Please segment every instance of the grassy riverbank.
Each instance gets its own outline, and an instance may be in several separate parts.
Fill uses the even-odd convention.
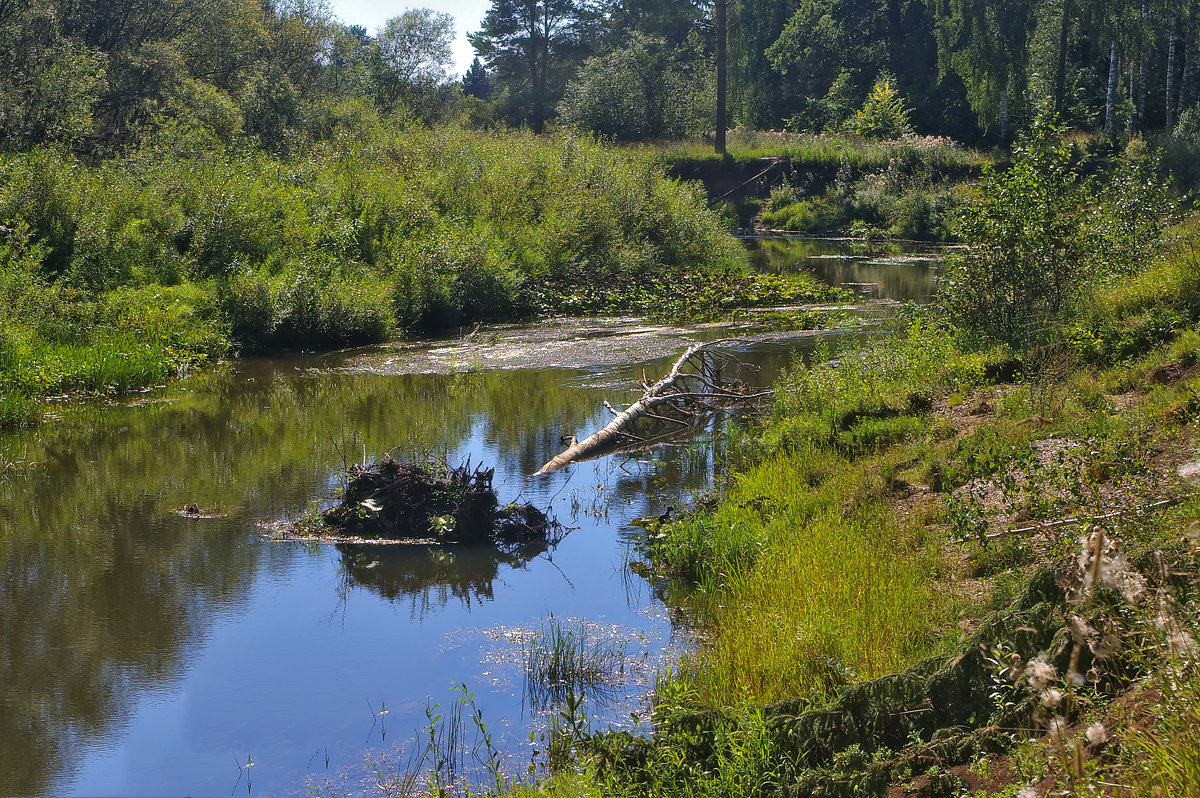
[[[722,160],[696,143],[667,144],[662,148],[666,158],[679,173],[700,177],[720,188],[717,196],[729,192],[732,200],[722,205],[726,213],[736,214],[742,223],[766,230],[819,234],[828,233],[940,241],[952,240],[954,218],[984,166],[995,164],[994,156],[963,146],[948,138],[909,135],[885,142],[849,135],[733,131],[730,135],[728,159]],[[752,179],[775,162],[766,179],[771,188],[746,195],[744,183],[759,184]]]
[[[721,489],[718,504],[658,529],[644,550],[649,569],[674,585],[672,601],[687,608],[703,631],[698,648],[659,677],[654,737],[605,734],[579,741],[580,763],[538,788],[555,795],[884,795],[931,795],[1098,794],[1189,794],[1200,787],[1195,734],[1184,721],[1200,704],[1196,662],[1200,500],[1176,467],[1196,459],[1193,440],[1200,417],[1200,304],[1195,295],[1200,269],[1194,250],[1200,222],[1180,227],[1169,251],[1134,279],[1100,290],[1051,360],[1018,362],[998,349],[983,352],[957,344],[950,330],[920,321],[893,338],[796,368],[781,382],[776,412],[761,431],[743,440],[737,472]],[[1147,311],[1171,320],[1146,335]]]
[[[659,676],[653,736],[606,733],[576,738],[579,765],[558,771],[540,790],[563,795],[909,795],[1190,794],[1200,788],[1197,743],[1185,722],[1200,702],[1194,671],[1200,646],[1197,460],[1193,439],[1200,417],[1200,259],[1195,255],[1200,223],[1195,217],[1161,240],[1153,223],[1139,236],[1110,234],[1130,220],[1119,184],[1102,194],[1075,172],[1067,149],[1051,126],[1037,125],[1005,174],[988,175],[966,220],[973,246],[952,258],[939,306],[913,315],[894,334],[797,364],[778,384],[775,413],[731,450],[734,468],[713,502],[650,533],[637,571],[650,574],[700,629],[696,646]],[[1062,274],[1026,270],[1049,241],[1062,258]],[[1004,289],[1017,305],[971,316],[971,302],[993,302]],[[1009,200],[1017,189],[1039,198],[1032,211]],[[1059,281],[1061,302],[1053,305],[1041,280]]]
[[[660,150],[675,174],[704,181],[721,212],[740,226],[769,231],[947,242],[962,240],[957,218],[976,196],[979,181],[988,169],[1005,169],[1011,152],[974,150],[945,137],[907,135],[883,142],[852,135],[744,131],[730,131],[728,157],[721,159],[696,142],[666,143]],[[1154,157],[1155,181],[1170,185],[1172,193],[1185,204],[1194,204],[1200,180],[1196,142],[1167,137],[1150,141],[1135,139],[1130,149]],[[1072,160],[1102,185],[1116,182],[1125,156],[1115,142],[1077,133],[1069,141]]]
[[[743,248],[726,234],[695,188],[664,179],[660,162],[584,139],[415,127],[352,132],[286,157],[165,135],[124,156],[93,164],[48,149],[4,157],[0,164],[0,424],[29,419],[47,397],[128,390],[158,384],[230,351],[331,348],[378,341],[409,332],[429,332],[476,321],[568,312],[627,311],[682,315],[721,313],[736,307],[826,299],[834,293],[806,277],[784,280],[750,274]]]

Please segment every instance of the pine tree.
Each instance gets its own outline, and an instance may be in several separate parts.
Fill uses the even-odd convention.
[[[511,104],[510,115],[514,121],[527,122],[535,132],[541,132],[575,67],[601,35],[602,17],[583,0],[494,0],[479,32],[468,34],[468,38],[500,89],[507,92]]]
[[[491,79],[480,59],[476,57],[462,79],[463,94],[482,100],[490,99],[494,91]]]

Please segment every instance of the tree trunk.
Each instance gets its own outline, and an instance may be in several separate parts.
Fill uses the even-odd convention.
[[[1005,90],[1001,95],[1000,102],[999,119],[1001,143],[1007,143],[1008,139],[1009,117],[1008,94]]]
[[[716,27],[717,89],[717,96],[715,142],[715,149],[718,154],[724,156],[726,152],[727,110],[726,103],[727,79],[727,8],[729,0],[715,0],[714,6]]]
[[[1170,20],[1168,38],[1168,51],[1165,82],[1165,101],[1164,105],[1165,115],[1165,128],[1169,133],[1173,128],[1173,119],[1174,105],[1173,100],[1176,47],[1177,15],[1172,12]]]
[[[552,25],[550,19],[550,3],[542,3],[543,17],[541,22],[540,41],[540,62],[538,72],[538,82],[535,88],[535,111],[534,128],[537,133],[542,134],[548,113],[546,105],[547,97],[548,75],[550,64],[550,36],[552,32]]]
[[[615,442],[626,429],[656,406],[674,400],[667,392],[684,376],[682,369],[691,358],[704,350],[709,344],[699,344],[691,347],[678,359],[668,375],[647,388],[641,399],[619,413],[604,427],[581,441],[577,441],[543,465],[533,476],[539,476],[552,473],[589,454]]]
[[[1115,40],[1111,43],[1110,58],[1110,64],[1106,100],[1106,110],[1104,130],[1106,138],[1111,138],[1113,134],[1115,102],[1115,97],[1118,80],[1118,46]]]
[[[526,50],[526,63],[529,73],[530,105],[529,109],[530,117],[530,125],[534,132],[540,133],[538,118],[540,111],[540,101],[538,96],[539,74],[539,67],[537,27],[537,22],[535,18],[530,24],[528,30],[530,37]]]
[[[1190,4],[1189,13],[1184,36],[1184,59],[1177,108],[1176,118],[1178,118],[1188,106],[1191,100],[1193,79],[1196,29],[1197,0],[1193,0]]]
[[[1070,0],[1063,0],[1058,57],[1055,87],[1055,114],[1061,116],[1064,110],[1065,103],[1067,51],[1069,42],[1071,6]]]
[[[902,74],[904,66],[901,62],[901,48],[904,40],[903,21],[903,12],[901,0],[888,0],[887,4],[889,51],[889,65],[892,72],[898,76]]]
[[[656,383],[648,386],[640,399],[619,413],[609,406],[615,415],[604,427],[581,441],[574,441],[563,451],[544,464],[533,476],[540,476],[553,473],[579,460],[611,451],[611,447],[619,441],[622,435],[629,435],[629,429],[641,418],[659,419],[651,411],[660,406],[673,404],[685,413],[689,411],[680,405],[697,399],[718,400],[733,404],[751,401],[772,395],[772,390],[754,394],[740,394],[722,388],[713,371],[705,369],[706,363],[700,362],[699,373],[683,371],[689,362],[708,348],[728,341],[713,341],[692,346],[680,356],[668,374]],[[691,386],[683,385],[689,381],[693,382]]]
[[[1141,37],[1142,41],[1139,56],[1136,101],[1136,123],[1134,132],[1139,133],[1143,132],[1145,124],[1145,105],[1147,89],[1147,74],[1146,63],[1148,59],[1148,18],[1149,14],[1147,0],[1142,0],[1141,7]]]
[[[1137,71],[1136,61],[1130,61],[1129,68],[1129,86],[1127,96],[1131,99],[1135,97],[1135,78]],[[1126,125],[1126,135],[1130,137],[1134,134],[1136,126],[1137,115],[1135,110],[1135,113],[1131,114],[1128,119]]]

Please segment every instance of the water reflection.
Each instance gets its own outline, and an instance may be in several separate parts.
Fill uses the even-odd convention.
[[[188,655],[217,618],[240,604],[239,587],[261,571],[274,569],[290,556],[282,550],[265,559],[243,545],[236,535],[209,534],[191,522],[163,518],[148,497],[122,505],[109,494],[77,538],[57,541],[15,540],[11,527],[6,535],[5,557],[0,574],[0,751],[0,794],[33,795],[54,792],[55,777],[71,771],[82,748],[111,736],[129,716],[139,694],[173,682]],[[108,530],[102,542],[89,530]]]
[[[752,258],[757,268],[773,273],[808,271],[827,283],[851,288],[871,298],[904,301],[927,302],[933,294],[940,255],[938,247],[907,242],[873,242],[845,239],[762,238],[750,242]]]
[[[7,477],[0,488],[0,795],[35,795],[57,791],[89,744],[117,736],[145,690],[175,683],[214,620],[243,606],[246,586],[304,556],[303,549],[259,545],[251,520],[296,514],[331,490],[331,476],[349,460],[396,447],[412,452],[456,452],[478,427],[516,473],[537,468],[558,426],[584,426],[599,401],[589,390],[563,387],[570,375],[530,372],[461,376],[325,375],[302,363],[261,362],[200,377],[170,393],[170,403],[79,412],[50,425],[0,439],[0,458],[38,464],[23,477]],[[515,553],[504,558],[456,554],[453,563],[421,551],[380,555],[377,571],[349,566],[356,579],[393,598],[404,592],[427,610],[447,596],[489,601],[501,567],[520,567],[534,552]],[[227,518],[203,521],[181,518],[173,511],[192,503],[226,512]]]
[[[194,672],[201,647],[223,657],[221,645],[207,640],[217,624],[257,611],[253,589],[272,580],[292,584],[294,569],[320,567],[322,554],[302,546],[262,543],[255,521],[296,515],[331,494],[343,466],[387,450],[495,463],[502,500],[530,500],[584,531],[572,557],[588,579],[610,580],[622,556],[610,526],[660,509],[657,498],[664,490],[703,489],[711,477],[709,460],[666,449],[650,467],[643,452],[589,464],[532,484],[525,478],[560,449],[560,435],[592,432],[607,419],[601,400],[623,401],[626,391],[598,388],[593,372],[552,370],[446,375],[381,375],[328,371],[326,359],[252,362],[191,380],[152,405],[99,408],[66,415],[56,423],[0,438],[0,458],[40,464],[24,477],[8,477],[0,490],[0,795],[65,793],[77,775],[76,791],[186,791],[212,763],[198,757],[193,772],[181,766],[178,785],[159,773],[121,774],[129,782],[88,781],[87,752],[111,746],[123,757],[131,755],[122,740],[145,699],[207,672]],[[392,547],[339,552],[342,591],[358,587],[407,610],[434,635],[444,634],[453,607],[477,611],[521,579],[545,586],[551,579],[576,602],[594,602],[578,572],[565,581],[556,564],[526,575],[548,552],[539,546],[510,552]],[[242,643],[230,651],[250,692],[281,663],[311,659],[312,629],[259,649]],[[229,697],[216,718],[187,733],[220,740],[229,715],[250,710]],[[336,597],[318,582],[294,586],[309,603]],[[225,516],[203,520],[181,517],[176,511],[190,503]],[[534,594],[534,606],[508,598],[513,607],[536,618],[548,610]],[[411,671],[410,657],[429,657],[420,651],[390,655]],[[438,668],[430,668],[429,683],[415,689],[430,692],[440,683]],[[304,675],[293,667],[287,680],[302,692]],[[609,380],[633,384],[633,368]],[[246,747],[269,747],[256,737]]]
[[[508,550],[489,545],[449,545],[445,546],[345,544],[337,545],[348,587],[352,585],[366,588],[391,601],[403,601],[410,606],[410,617],[421,619],[454,600],[469,608],[495,599],[495,582],[508,570],[523,570],[531,560],[549,552],[552,546],[546,542],[529,542]]]

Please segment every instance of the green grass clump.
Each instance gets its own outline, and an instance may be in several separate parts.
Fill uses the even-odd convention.
[[[1093,291],[1083,303],[1078,316],[1067,329],[1065,334],[1073,350],[1090,365],[1111,365],[1139,358],[1173,339],[1200,320],[1200,255],[1195,248],[1195,240],[1200,231],[1200,218],[1193,217],[1174,228],[1165,254],[1137,272],[1123,277]]]
[[[1135,783],[1129,794],[1141,796],[1195,794],[1200,787],[1200,682],[1193,671],[1181,676],[1169,672],[1159,674],[1152,684],[1159,697],[1154,706],[1146,708],[1148,716],[1127,742],[1133,765],[1125,776]]]
[[[843,685],[893,672],[930,653],[932,625],[940,607],[926,574],[925,556],[914,530],[906,529],[885,508],[873,503],[846,515],[828,504],[811,516],[784,500],[768,519],[745,512],[722,520],[766,526],[762,549],[751,567],[732,569],[716,590],[705,598],[701,615],[712,620],[710,638],[697,657],[685,657],[670,677],[688,685],[703,706],[717,706],[767,703],[793,697],[827,698]],[[734,497],[769,484],[781,492],[805,491],[805,482],[798,480],[785,460],[774,459],[753,469]]]
[[[809,365],[798,364],[779,381],[775,415],[715,510],[690,515],[662,529],[647,544],[647,557],[660,573],[695,585],[689,603],[707,634],[697,653],[679,663],[670,678],[702,705],[714,707],[764,703],[797,696],[817,699],[830,696],[839,686],[891,672],[929,654],[936,646],[931,631],[944,607],[935,588],[938,552],[920,522],[903,520],[890,505],[897,467],[892,449],[925,445],[932,435],[927,413],[934,396],[983,384],[989,356],[962,351],[947,332],[918,323],[906,333]]]
[[[567,622],[550,615],[523,645],[526,694],[537,708],[556,706],[568,701],[580,701],[587,697],[603,699],[604,688],[620,678],[624,671],[625,649],[621,642],[589,628],[586,622]]]
[[[765,436],[770,446],[788,446],[802,440],[811,440],[843,450],[860,448],[874,437],[907,437],[903,424],[881,428],[877,420],[927,410],[936,391],[959,392],[985,384],[989,367],[1001,357],[1000,352],[975,352],[962,348],[947,331],[917,321],[906,335],[885,339],[845,353],[834,359],[827,353],[812,365],[798,364],[783,377],[777,389],[776,422]]]
[[[13,425],[36,419],[41,399],[66,394],[104,394],[163,384],[227,349],[229,343],[216,323],[216,301],[210,286],[192,285],[117,288],[101,295],[46,278],[39,269],[44,262],[45,247],[31,243],[25,228],[17,227],[0,244],[0,425]]]
[[[838,226],[842,217],[839,209],[823,198],[817,198],[810,200],[804,200],[770,209],[761,215],[761,224],[765,229],[797,232],[820,233],[828,231]]]

